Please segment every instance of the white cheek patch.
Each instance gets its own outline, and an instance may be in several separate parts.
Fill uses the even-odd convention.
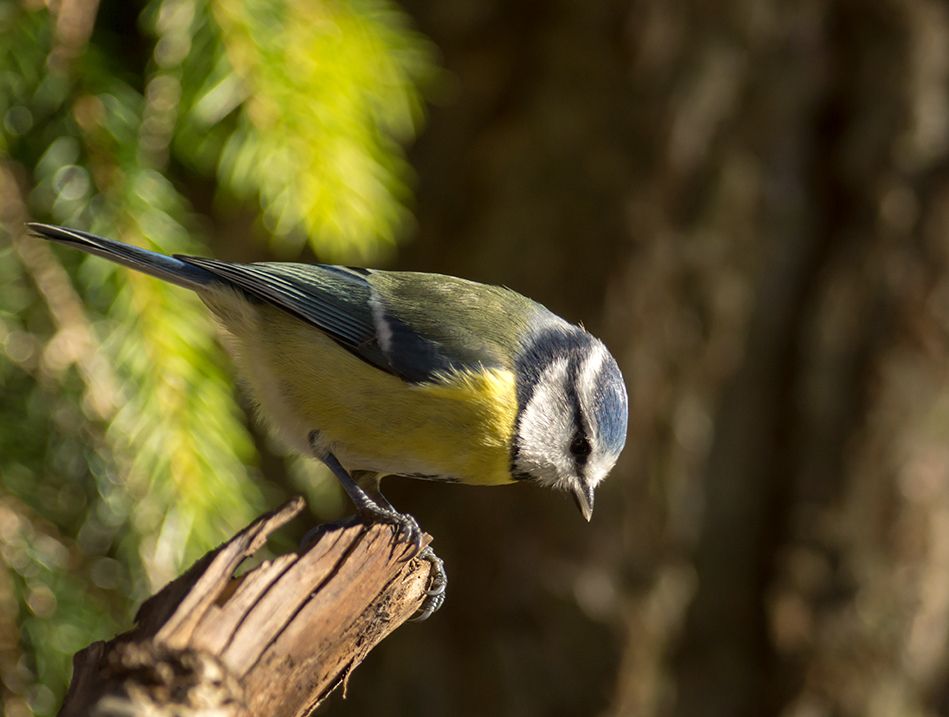
[[[613,453],[601,452],[590,457],[585,468],[584,473],[586,480],[585,482],[592,487],[596,487],[610,472],[615,465],[618,459],[618,455]]]
[[[568,377],[568,361],[564,358],[553,363],[545,370],[537,384],[533,395],[521,415],[518,434],[519,438],[518,451],[515,466],[518,471],[529,474],[540,483],[552,487],[561,487],[564,477],[574,475],[573,461],[565,448],[574,432],[574,410],[568,400],[566,388]]]

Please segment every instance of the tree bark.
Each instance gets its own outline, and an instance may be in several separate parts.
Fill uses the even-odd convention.
[[[265,562],[238,578],[234,569],[264,546],[269,535],[303,510],[303,498],[296,498],[275,512],[264,515],[225,544],[201,558],[189,570],[144,603],[136,616],[136,628],[109,641],[94,643],[74,657],[74,676],[59,716],[63,717],[121,715],[228,717],[291,717],[307,714],[351,673],[377,643],[414,614],[425,597],[430,564],[409,558],[413,547],[394,540],[392,529],[383,525],[365,526],[354,518],[325,533],[310,546]]]

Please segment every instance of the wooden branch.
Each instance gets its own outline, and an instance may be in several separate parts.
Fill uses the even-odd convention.
[[[306,715],[352,672],[374,646],[415,613],[425,596],[430,563],[414,559],[406,561],[412,546],[394,542],[392,528],[382,525],[365,526],[354,519],[324,534],[309,548],[267,561],[239,578],[232,577],[239,564],[263,546],[268,536],[302,510],[303,498],[296,498],[275,512],[264,515],[225,544],[201,558],[189,570],[144,603],[136,616],[137,627],[111,641],[94,643],[74,657],[74,675],[59,717],[145,717],[294,717]]]

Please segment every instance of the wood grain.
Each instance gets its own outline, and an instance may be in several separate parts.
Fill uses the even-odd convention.
[[[94,643],[74,657],[74,677],[60,713],[61,717],[124,715],[219,717],[303,717],[349,675],[375,645],[414,614],[425,597],[430,564],[410,558],[412,546],[394,542],[391,526],[366,526],[354,519],[334,526],[308,547],[264,562],[239,578],[233,575],[239,565],[265,545],[268,536],[302,510],[304,503],[299,497],[254,522],[222,546],[201,558],[186,572],[142,605],[134,629],[107,642]]]

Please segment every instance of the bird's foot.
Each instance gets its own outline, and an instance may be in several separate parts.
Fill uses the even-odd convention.
[[[373,513],[363,514],[359,517],[365,522],[384,522],[395,526],[397,540],[404,539],[415,546],[415,552],[401,560],[416,558],[429,562],[430,568],[426,595],[416,614],[410,621],[419,622],[426,620],[442,606],[446,598],[447,576],[443,562],[434,552],[430,546],[420,547],[423,534],[417,522],[413,516],[383,509],[384,515]],[[353,525],[353,517],[342,519],[317,525],[306,533],[300,543],[301,551],[316,543],[325,534],[334,530],[346,528]]]
[[[430,562],[429,586],[425,592],[426,596],[419,608],[418,612],[410,621],[419,622],[426,620],[443,605],[446,598],[447,576],[443,562],[434,552],[430,546],[426,546],[418,553],[417,558]]]
[[[378,490],[378,475],[371,473],[367,474],[375,479],[375,484],[369,492],[357,482],[332,453],[315,453],[334,474],[355,505],[359,516],[366,523],[380,522],[394,526],[396,542],[404,540],[416,548],[405,560],[415,557],[422,550],[423,533],[416,519],[409,514],[397,512]],[[319,434],[315,431],[310,434],[311,446],[315,441]]]
[[[301,540],[299,546],[300,551],[307,548],[319,541],[323,535],[338,529],[348,528],[355,524],[354,519],[351,515],[350,517],[322,523],[310,529]]]
[[[403,560],[408,560],[419,555],[423,552],[422,543],[424,534],[415,518],[407,513],[401,513],[393,509],[377,505],[365,506],[359,511],[359,515],[366,523],[380,522],[394,526],[396,542],[404,541],[414,546],[415,550]]]
[[[423,550],[422,545],[424,534],[415,518],[408,513],[400,513],[392,509],[376,506],[376,509],[367,509],[359,511],[358,517],[364,524],[383,523],[394,526],[396,542],[407,541],[415,549],[401,560],[406,561],[422,554]],[[311,544],[316,542],[326,533],[353,525],[354,517],[350,517],[330,522],[322,523],[309,530],[304,536],[300,543],[300,548],[304,548]]]

